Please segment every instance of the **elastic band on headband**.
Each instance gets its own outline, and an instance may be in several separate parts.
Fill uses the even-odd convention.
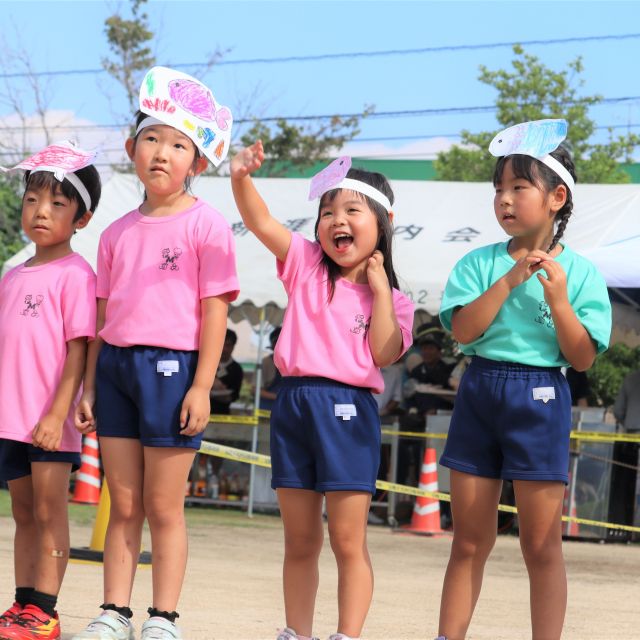
[[[147,127],[161,125],[165,126],[167,124],[151,116],[146,116],[140,123],[136,128],[135,135],[136,137],[140,132],[141,130]]]
[[[77,175],[71,172],[65,174],[61,180],[56,173],[56,171],[52,171],[52,169],[42,167],[44,168],[37,168],[31,169],[31,174],[40,171],[52,172],[56,178],[61,182],[65,179],[75,188],[83,202],[87,211],[91,211],[91,198],[89,193],[85,186]]]
[[[371,198],[383,206],[388,213],[391,209],[391,201],[382,192],[370,185],[362,181],[349,178],[344,178],[338,183],[333,185],[322,194],[326,193],[331,190],[338,189],[347,189],[361,193]]]
[[[548,154],[537,159],[544,164],[561,177],[572,194],[573,194],[575,187],[575,181],[567,169],[556,159]]]

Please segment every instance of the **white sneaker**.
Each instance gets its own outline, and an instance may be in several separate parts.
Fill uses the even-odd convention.
[[[301,637],[297,635],[293,629],[287,627],[279,632],[279,634],[275,640],[300,640]],[[314,637],[309,640],[319,640],[319,638]]]
[[[85,630],[73,636],[71,640],[134,640],[134,632],[132,624],[129,619],[115,611],[111,610],[105,610],[102,614],[95,619],[87,626]]]
[[[337,633],[330,636],[329,635],[329,640],[361,640],[358,638],[352,638],[341,633]]]
[[[158,616],[153,616],[146,620],[141,629],[141,640],[182,640],[182,636],[179,627],[165,618]]]

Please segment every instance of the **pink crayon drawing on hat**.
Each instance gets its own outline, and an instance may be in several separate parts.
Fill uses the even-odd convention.
[[[210,121],[215,120],[219,128],[225,132],[228,128],[228,120],[232,117],[230,112],[225,106],[217,110],[211,91],[199,83],[193,81],[181,79],[177,79],[169,82],[168,90],[171,97],[182,109],[203,120]]]
[[[95,154],[83,151],[69,146],[57,144],[52,144],[43,150],[24,160],[15,167],[27,170],[31,170],[43,167],[51,167],[59,170],[63,172],[74,172],[85,167],[93,161]]]
[[[313,177],[311,181],[309,196],[309,201],[317,198],[325,193],[344,179],[348,171],[351,167],[351,158],[348,156],[344,156],[335,160]]]

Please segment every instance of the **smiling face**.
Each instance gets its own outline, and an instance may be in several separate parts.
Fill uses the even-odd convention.
[[[368,206],[362,194],[346,189],[340,189],[332,200],[325,196],[321,202],[317,227],[317,237],[324,252],[340,269],[341,276],[354,282],[367,282],[366,269],[368,260],[378,246],[380,233],[376,215]]]
[[[175,128],[165,125],[153,125],[143,129],[136,138],[129,138],[125,146],[130,159],[134,162],[137,175],[144,185],[148,195],[163,196],[169,196],[181,193],[185,190],[185,180],[189,177],[196,175],[206,168],[206,159],[197,157],[195,146],[189,138]]]
[[[511,159],[506,159],[500,180],[495,183],[494,210],[499,224],[507,234],[514,238],[529,239],[541,248],[546,240],[553,235],[555,216],[566,200],[566,187],[560,186],[548,193],[541,186],[521,177],[517,177],[514,172]]]

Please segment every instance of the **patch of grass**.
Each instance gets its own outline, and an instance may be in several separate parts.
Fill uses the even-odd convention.
[[[236,508],[216,508],[205,506],[186,507],[186,518],[188,526],[196,527],[211,526],[243,527],[260,528],[281,528],[280,520],[276,515],[255,514],[251,519],[247,516],[246,512]],[[69,518],[71,523],[83,526],[92,525],[95,520],[97,506],[69,503]],[[0,517],[11,517],[11,504],[8,490],[0,490]]]

